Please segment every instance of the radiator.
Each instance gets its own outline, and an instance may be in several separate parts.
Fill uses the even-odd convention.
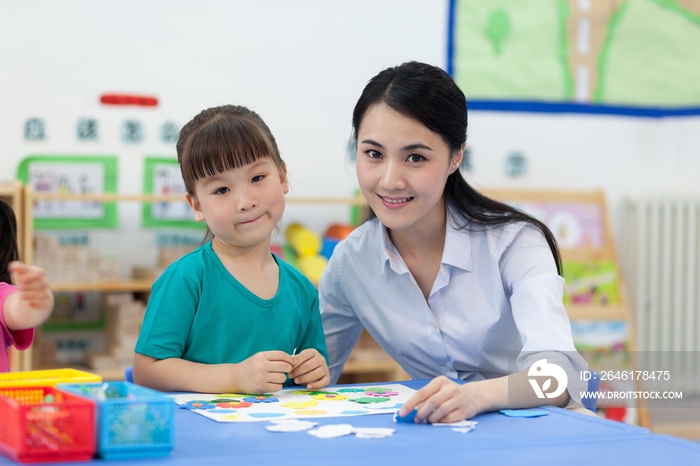
[[[683,390],[685,396],[700,396],[700,193],[693,195],[673,195],[669,194],[629,196],[622,201],[619,239],[622,271],[626,285],[639,354],[658,368],[669,371],[671,378],[662,384],[662,389]]]

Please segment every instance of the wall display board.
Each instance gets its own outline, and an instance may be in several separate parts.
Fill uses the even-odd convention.
[[[700,48],[692,45],[700,42],[700,3],[696,0],[491,0],[450,0],[447,69],[465,93],[471,109],[510,111],[584,113],[644,117],[700,115],[700,88],[694,84],[700,79]]]
[[[19,166],[17,178],[36,193],[91,194],[115,193],[117,183],[117,158],[113,156],[80,156],[35,155],[24,158]],[[43,229],[115,228],[118,222],[116,205],[112,203],[66,199],[37,201],[33,208],[34,229]]]
[[[182,195],[183,202],[169,202],[143,203],[142,224],[145,227],[181,227],[204,228],[203,224],[195,221],[190,207],[184,199],[186,191],[177,159],[172,157],[149,157],[145,157],[144,178],[144,193],[165,196]]]

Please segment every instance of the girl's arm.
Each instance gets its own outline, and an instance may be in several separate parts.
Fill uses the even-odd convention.
[[[469,419],[480,413],[494,411],[502,409],[519,409],[540,406],[545,404],[563,407],[569,403],[569,394],[565,390],[560,396],[543,400],[537,397],[528,379],[528,371],[524,370],[504,377],[468,383],[461,385],[443,376],[439,376],[434,379],[410,398],[399,411],[399,416],[405,416],[414,409],[418,409],[414,422],[422,422],[426,420],[431,423],[440,422],[455,422],[465,419]]]
[[[324,333],[319,310],[319,303],[317,294],[315,289],[312,285],[308,285],[313,288],[310,292],[314,297],[310,307],[305,333],[301,336],[301,340],[298,346],[299,351],[296,358],[298,363],[289,374],[289,378],[299,385],[306,385],[306,389],[313,390],[325,387],[330,383],[330,375],[328,365],[328,358]]]
[[[4,319],[8,328],[12,330],[19,330],[32,328],[44,322],[50,315],[53,309],[54,298],[49,286],[44,270],[39,267],[27,265],[16,261],[9,264],[8,269],[11,273],[13,283],[19,291],[8,296],[5,300],[3,306]]]
[[[267,393],[279,391],[287,378],[286,374],[296,365],[296,359],[282,351],[268,351],[257,353],[239,364],[203,364],[176,358],[158,360],[135,352],[133,374],[135,383],[168,392],[180,391],[208,393]]]

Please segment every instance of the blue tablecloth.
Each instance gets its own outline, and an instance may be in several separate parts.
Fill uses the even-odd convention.
[[[347,423],[357,427],[391,427],[397,430],[392,437],[380,439],[361,439],[351,436],[332,439],[319,439],[304,432],[288,433],[272,433],[264,429],[268,422],[246,423],[218,423],[188,410],[177,409],[175,419],[175,447],[167,459],[131,460],[128,464],[147,465],[215,465],[219,464],[268,465],[360,465],[465,464],[469,463],[495,465],[505,464],[534,465],[563,464],[567,465],[682,464],[700,464],[700,444],[651,433],[646,429],[546,406],[548,416],[533,418],[511,418],[499,413],[487,413],[473,419],[480,422],[473,431],[466,434],[454,432],[449,427],[394,423],[391,416],[386,414],[351,417],[316,419],[321,425]],[[426,381],[413,381],[405,384],[417,388]],[[0,456],[0,465],[15,464]],[[111,461],[107,464],[116,464],[120,461]]]

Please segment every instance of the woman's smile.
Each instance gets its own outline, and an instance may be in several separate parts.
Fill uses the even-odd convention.
[[[403,197],[399,198],[393,197],[386,197],[378,195],[385,207],[392,209],[397,209],[403,207],[415,198],[412,197]]]

